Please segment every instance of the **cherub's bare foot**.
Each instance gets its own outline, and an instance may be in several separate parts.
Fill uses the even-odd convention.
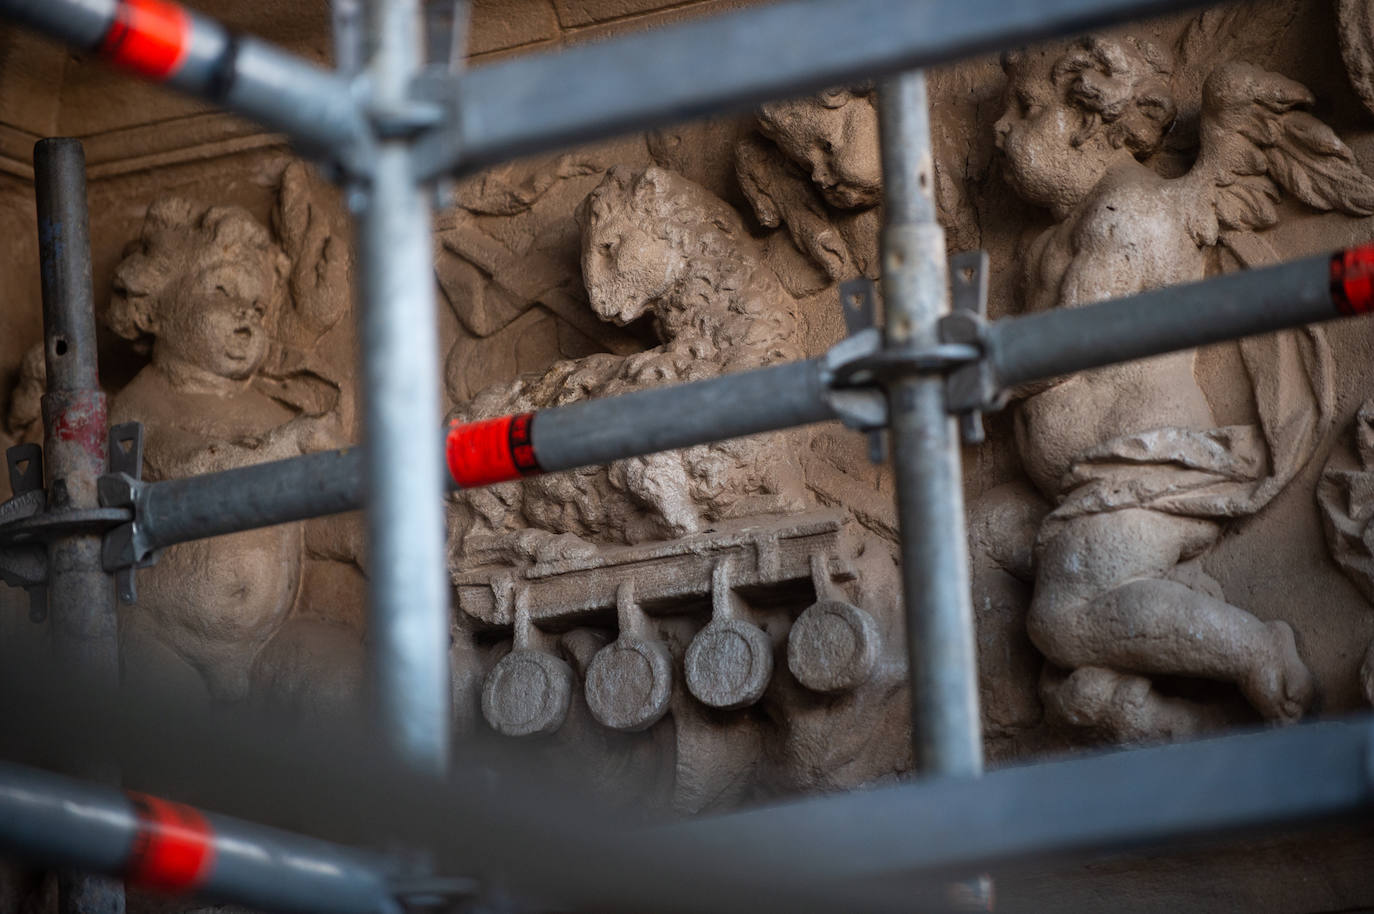
[[[1076,670],[1060,683],[1047,676],[1042,681],[1042,693],[1048,715],[1075,726],[1092,729],[1114,742],[1146,742],[1180,738],[1224,726],[1224,715],[1197,702],[1160,694],[1147,677],[1099,667],[1084,667]]]
[[[1061,679],[1047,670],[1041,681],[1042,698],[1051,717],[1076,727],[1116,729],[1111,722],[1120,718],[1124,709],[1141,703],[1150,689],[1150,682],[1143,677],[1125,674],[1102,667],[1080,667]]]
[[[1290,723],[1299,720],[1311,705],[1315,694],[1314,680],[1298,653],[1293,629],[1285,622],[1276,620],[1265,623],[1272,639],[1270,650],[1260,658],[1252,672],[1239,686],[1252,705],[1267,719],[1283,723]]]

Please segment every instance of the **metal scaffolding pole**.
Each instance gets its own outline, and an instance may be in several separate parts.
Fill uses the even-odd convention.
[[[958,3],[917,3],[910,0],[789,0],[635,35],[475,67],[449,81],[449,106],[414,143],[421,178],[492,164],[516,156],[682,120],[863,79],[869,79],[1062,34],[1081,33],[1103,25],[1206,5],[1206,0],[962,0]],[[338,163],[347,173],[366,174],[373,146],[364,93],[353,93],[344,75],[327,71],[252,37],[235,35],[211,19],[170,4],[107,0],[0,0],[0,14],[81,48],[98,52],[117,64],[285,132],[307,151]]]
[[[482,67],[460,76],[422,78],[420,0],[371,0],[365,80],[328,72],[161,0],[0,0],[0,13],[102,54],[116,63],[284,130],[306,151],[325,158],[359,209],[365,437],[361,460],[346,451],[149,486],[111,473],[91,500],[104,460],[105,418],[96,380],[92,341],[88,251],[56,231],[56,243],[84,258],[85,275],[63,273],[44,249],[44,301],[49,380],[44,412],[53,479],[46,506],[9,505],[0,544],[49,542],[50,580],[71,591],[52,597],[58,651],[90,672],[111,669],[108,571],[127,568],[156,546],[368,504],[371,547],[371,646],[379,722],[396,766],[411,775],[443,776],[449,743],[448,613],[444,575],[441,459],[432,434],[440,410],[427,182],[443,172],[865,76],[882,75],[994,47],[1196,4],[1189,0],[968,0],[951,8],[889,0],[796,0],[656,33]],[[955,412],[992,408],[1017,383],[1374,308],[1374,249],[1367,248],[1101,305],[984,324],[976,317],[945,324],[945,253],[931,192],[929,127],[923,79],[915,73],[895,79],[880,93],[888,222],[884,235],[885,345],[864,347],[861,333],[819,360],[453,428],[447,443],[451,474],[461,485],[476,485],[834,418],[865,428],[889,426],[898,485],[917,765],[930,777],[888,796],[873,792],[678,831],[616,851],[651,873],[656,860],[688,858],[730,871],[755,854],[745,880],[800,871],[820,885],[828,872],[805,828],[863,821],[862,832],[837,828],[825,853],[840,861],[869,856],[880,832],[894,848],[914,834],[934,849],[923,863],[965,872],[972,862],[1050,848],[1345,813],[1369,800],[1367,732],[1264,735],[1167,756],[1147,750],[1106,761],[1039,766],[977,782],[981,753]],[[1109,795],[1173,762],[1150,803],[1134,793],[1109,816],[1064,816],[1089,783]],[[128,811],[95,802],[91,834],[61,837],[110,839],[105,862],[64,856],[60,845],[42,845],[45,859],[111,870],[112,827],[130,822]],[[308,872],[272,870],[266,889],[308,892],[330,862],[306,858]],[[547,875],[585,887],[595,866],[571,866],[551,839]],[[1192,781],[1226,800],[1210,808],[1196,791],[1171,804],[1198,765],[1223,766]],[[1274,752],[1256,769],[1227,758],[1236,749]],[[760,33],[788,49],[783,61],[754,53]],[[337,478],[295,488],[303,472],[335,470]],[[1315,763],[1311,746],[1339,749],[1339,764]],[[115,522],[96,565],[90,542]],[[65,288],[86,295],[83,314],[72,313]],[[48,827],[12,809],[32,838]],[[659,881],[638,887],[650,901]],[[247,845],[223,848],[227,862]]]
[[[332,159],[351,169],[363,166],[370,152],[371,136],[358,96],[352,91],[347,77],[324,69],[255,38],[234,33],[217,22],[172,3],[123,0],[4,0],[0,7],[7,18],[57,38],[77,48],[98,52],[111,62],[289,134],[307,152]]]
[[[375,704],[383,738],[415,766],[437,773],[446,767],[450,741],[449,610],[445,570],[444,473],[433,430],[441,415],[429,190],[415,177],[408,135],[380,139],[358,231],[362,286],[359,327],[362,358],[369,563],[369,645]],[[373,0],[367,6],[373,110],[388,121],[402,121],[411,102],[412,82],[423,65],[422,21],[419,0]]]
[[[55,138],[39,141],[34,148],[35,191],[40,252],[46,381],[42,404],[44,432],[43,461],[47,476],[47,512],[69,518],[71,531],[47,539],[47,609],[54,659],[59,668],[81,674],[109,689],[119,686],[119,663],[113,579],[102,567],[102,532],[81,522],[100,507],[97,484],[107,467],[107,402],[99,384],[83,147],[76,139]],[[123,914],[124,894],[120,883],[82,873],[62,873],[59,878],[59,908],[62,914]],[[117,780],[117,769],[106,763],[76,772],[108,781]]]
[[[48,479],[48,510],[76,512],[99,508],[97,481],[106,472],[107,450],[106,399],[99,386],[86,195],[84,154],[79,140],[50,138],[35,144],[34,161],[42,285],[46,390],[42,400],[44,427],[44,461]],[[113,584],[100,562],[101,534],[94,530],[55,538],[49,542],[48,601],[54,648],[60,663],[82,669],[115,683],[119,677]]]
[[[976,776],[982,770],[982,748],[957,421],[947,410],[944,378],[937,375],[899,377],[888,386],[892,465],[896,482],[911,689],[912,736],[918,770],[925,775]],[[883,234],[883,282],[886,344],[893,353],[931,348],[940,342],[939,320],[949,311],[944,234],[936,219],[929,116],[924,74],[913,71],[883,84],[879,97],[886,222]]]
[[[744,109],[756,103],[883,76],[1063,34],[1084,33],[1098,26],[1205,5],[1197,0],[1038,0],[1034,4],[1001,0],[961,0],[957,3],[904,0],[794,0],[762,4],[732,13],[547,53],[530,53],[469,69],[457,82],[452,121],[419,140],[416,153],[426,174],[477,168],[515,157],[636,130]]]
[[[235,903],[273,911],[309,914],[400,914],[379,861],[351,849],[210,813],[154,797],[120,791],[0,761],[0,848],[21,858],[118,877],[149,888]]]

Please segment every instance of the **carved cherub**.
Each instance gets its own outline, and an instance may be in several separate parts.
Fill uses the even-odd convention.
[[[1184,676],[1232,682],[1267,720],[1296,721],[1311,704],[1315,687],[1287,622],[1262,620],[1225,601],[1217,583],[1187,564],[1218,540],[1223,522],[1260,511],[1307,459],[1330,419],[1320,339],[1289,332],[1242,344],[1261,419],[1257,426],[1219,427],[1193,373],[1193,351],[1089,371],[1025,392],[1017,417],[1018,440],[1027,473],[1056,507],[1039,532],[1035,589],[1028,621],[1033,642],[1056,666],[1073,672],[1052,691],[1050,705],[1070,720],[1124,738],[1172,735],[1202,726],[1203,712],[1191,703],[1160,696],[1146,676]],[[1092,37],[1064,46],[1008,57],[1008,108],[994,129],[1018,194],[1051,210],[1057,220],[1029,249],[1024,290],[1029,308],[1070,307],[1204,277],[1210,247],[1223,242],[1245,263],[1264,249],[1249,233],[1275,224],[1281,188],[1314,208],[1366,215],[1374,211],[1374,186],[1330,128],[1300,109],[1313,102],[1309,91],[1291,80],[1242,62],[1223,63],[1204,83],[1198,160],[1184,177],[1165,180],[1141,162],[1159,148],[1176,115],[1167,59],[1145,41]]]
[[[1330,554],[1342,571],[1368,601],[1374,602],[1374,400],[1366,400],[1359,409],[1353,424],[1353,454],[1339,446],[1334,449],[1323,471],[1316,491]],[[1370,643],[1358,674],[1362,692],[1369,703],[1374,705],[1374,642]]]
[[[41,400],[44,393],[46,373],[43,344],[39,342],[30,347],[23,356],[14,388],[11,392],[3,429],[0,429],[0,442],[4,449],[14,445],[33,442],[41,443],[43,437],[41,405]]]
[[[813,261],[833,282],[876,270],[877,206],[881,196],[881,169],[877,117],[870,90],[836,89],[815,96],[766,104],[757,113],[758,134],[747,136],[736,145],[736,173],[741,187],[760,223],[769,228],[785,226],[797,248]]]
[[[151,362],[111,401],[112,422],[141,421],[146,429],[144,477],[154,480],[212,472],[342,445],[345,437],[336,403],[312,413],[283,399],[295,378],[307,374],[314,389],[324,382],[299,367],[305,350],[347,305],[338,288],[346,262],[298,195],[303,176],[288,169],[278,223],[283,245],[246,211],[236,207],[205,207],[170,197],[150,205],[141,234],[117,268],[107,322],[120,337],[151,345]],[[298,595],[307,526],[290,524],[183,544],[168,550],[156,565],[140,574],[140,600],[125,617],[126,638],[151,632],[203,675],[215,699],[240,699],[247,694],[250,668],[260,649],[282,626]],[[293,353],[278,341],[285,339],[301,346]]]
[[[559,362],[547,370],[482,392],[460,412],[468,420],[553,406],[588,397],[614,395],[674,381],[686,381],[797,358],[795,303],[758,256],[752,241],[730,206],[686,179],[655,166],[639,172],[612,168],[581,208],[583,273],[591,306],[600,318],[623,326],[651,313],[661,345],[629,357],[601,354]],[[672,538],[699,531],[710,520],[792,511],[805,501],[795,450],[751,438],[660,454],[458,494],[453,532],[456,560],[495,550],[497,556],[549,558],[590,549],[590,543],[620,543]]]

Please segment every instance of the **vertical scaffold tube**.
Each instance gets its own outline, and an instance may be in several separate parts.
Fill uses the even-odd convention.
[[[982,756],[976,666],[957,423],[947,410],[942,377],[903,378],[889,386],[891,452],[896,484],[902,547],[902,568],[912,695],[912,723],[916,765],[923,775],[974,776],[982,771]],[[898,350],[938,343],[937,321],[948,309],[947,272],[944,235],[936,219],[929,117],[924,75],[916,71],[888,81],[880,91],[880,119],[886,216],[883,238],[883,283],[887,347]]]
[[[360,343],[362,353],[370,577],[369,641],[377,718],[385,738],[402,758],[434,774],[445,769],[449,744],[448,604],[445,580],[444,523],[445,470],[434,427],[441,417],[429,191],[416,181],[407,139],[395,138],[380,142],[371,186],[360,190],[367,196],[359,230],[362,287]],[[401,108],[407,103],[412,79],[422,65],[422,21],[419,0],[370,0],[367,7],[369,56],[375,106]]]
[[[39,141],[34,148],[35,190],[40,254],[46,382],[42,405],[48,509],[56,512],[97,508],[97,481],[107,466],[107,406],[99,384],[83,145],[73,138],[52,138]],[[94,531],[54,537],[48,544],[48,617],[55,663],[101,688],[116,688],[119,680],[116,609],[112,577],[102,568],[102,536]],[[122,885],[105,877],[73,873],[59,878],[59,909],[62,914],[122,914],[125,907]],[[114,767],[73,772],[107,781],[118,779]]]

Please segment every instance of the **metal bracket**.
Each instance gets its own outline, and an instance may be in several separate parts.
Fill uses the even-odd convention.
[[[853,336],[863,331],[877,326],[877,292],[875,284],[866,278],[860,278],[841,283],[839,289],[841,308],[848,335]]]
[[[115,573],[116,588],[120,601],[132,605],[137,599],[135,568],[151,566],[157,559],[157,553],[144,542],[139,523],[140,497],[144,485],[141,479],[144,447],[142,424],[137,422],[129,422],[111,427],[109,434],[109,474],[101,477],[97,482],[100,501],[103,506],[130,509],[133,517],[107,533],[102,547],[102,563],[106,570]]]
[[[887,422],[886,400],[880,391],[889,380],[914,374],[945,374],[949,410],[959,416],[963,441],[974,445],[984,440],[981,405],[1000,402],[998,389],[985,356],[988,259],[984,251],[958,253],[950,261],[952,313],[940,321],[940,343],[908,349],[886,349],[876,325],[877,288],[870,279],[855,279],[839,285],[841,309],[849,336],[826,353],[825,360],[831,403],[846,425],[869,433],[871,460],[881,463],[885,456],[884,435]]]
[[[39,515],[46,509],[42,447],[35,443],[15,445],[6,451],[7,468],[13,497],[0,505],[0,529],[11,523]],[[23,587],[29,595],[29,619],[35,623],[44,622],[47,612],[47,551],[41,547],[15,545],[0,550],[0,580],[11,586]]]
[[[839,290],[841,309],[849,338],[855,338],[870,331],[876,342],[858,358],[874,355],[881,351],[881,342],[877,329],[877,289],[875,283],[865,277],[841,283]],[[868,455],[871,462],[878,464],[884,460],[886,451],[886,398],[878,397],[881,404],[881,424],[867,429],[868,445]],[[856,426],[842,419],[846,425]]]
[[[6,451],[8,473],[12,494],[17,497],[26,492],[43,490],[44,474],[43,455],[41,446],[35,443],[14,445]]]
[[[940,337],[946,344],[970,346],[977,351],[977,357],[955,367],[947,376],[946,397],[950,412],[958,414],[962,438],[966,444],[981,444],[985,438],[981,407],[973,404],[1002,404],[1001,394],[986,357],[987,301],[989,264],[987,253],[982,250],[958,253],[950,260],[951,314],[942,319],[939,326]]]
[[[875,386],[847,386],[837,382],[847,366],[881,351],[881,336],[876,327],[868,327],[844,339],[829,349],[821,360],[824,383],[827,389],[826,398],[845,426],[864,432],[880,432],[887,425],[887,403],[883,392]]]

